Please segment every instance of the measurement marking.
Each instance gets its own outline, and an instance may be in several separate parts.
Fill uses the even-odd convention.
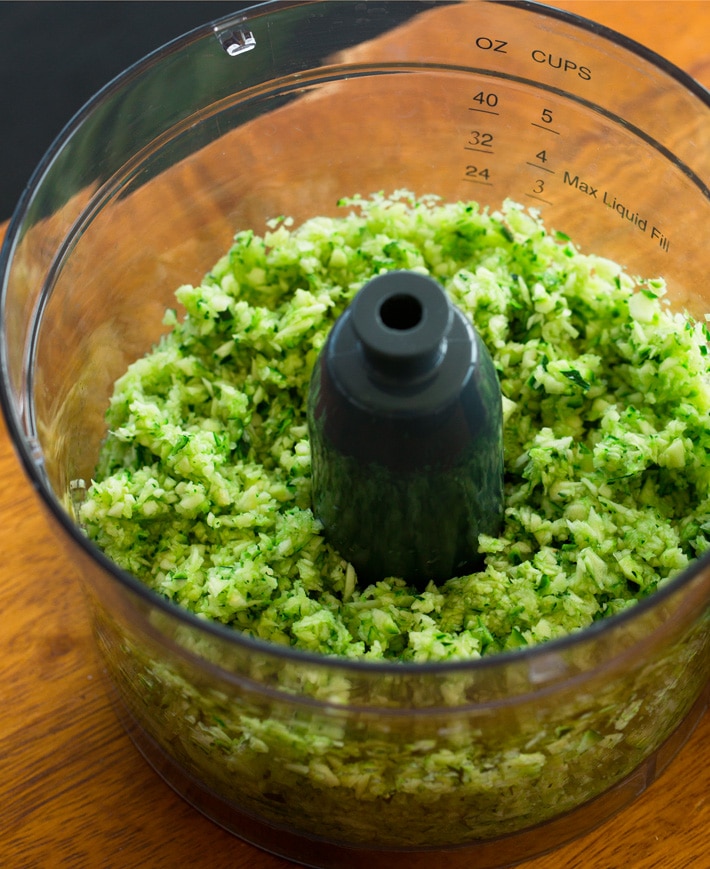
[[[535,122],[531,122],[531,125],[536,127],[540,129],[556,135],[560,135],[560,132],[546,125],[537,123]]]
[[[470,146],[464,146],[465,150],[477,152],[492,155],[496,152],[485,148],[478,148]]]
[[[551,174],[556,174],[554,170],[532,162],[526,160],[526,164],[532,167]]]
[[[469,111],[488,114],[490,115],[499,116],[500,113],[498,112],[485,109],[473,107],[468,107]]]
[[[493,182],[485,181],[472,178],[464,176],[463,180],[468,182],[478,184],[485,186],[493,186]]]
[[[545,204],[552,205],[552,202],[540,196],[531,193],[527,193],[523,194],[530,198],[541,202]]]

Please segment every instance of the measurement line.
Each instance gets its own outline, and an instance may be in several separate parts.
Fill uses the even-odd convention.
[[[548,126],[534,122],[531,122],[531,125],[545,131],[556,135],[560,135],[560,132]]]
[[[551,174],[556,174],[554,170],[532,162],[526,160],[526,164],[532,167]]]
[[[461,179],[467,182],[481,185],[486,186],[493,186],[493,182],[479,180],[473,178],[465,177]]]
[[[488,114],[490,115],[499,116],[499,112],[489,110],[473,107],[468,107],[469,111]]]
[[[485,148],[478,148],[470,146],[464,146],[465,150],[477,152],[492,155],[496,152]]]
[[[539,201],[545,204],[552,205],[552,202],[544,198],[534,194],[530,193],[526,193],[525,196],[534,200]]]

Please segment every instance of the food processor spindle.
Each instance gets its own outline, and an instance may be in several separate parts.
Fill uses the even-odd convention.
[[[400,576],[419,589],[474,570],[480,563],[478,535],[498,533],[503,513],[502,399],[497,374],[487,349],[467,317],[451,303],[442,287],[426,274],[391,270],[367,282],[333,327],[315,365],[310,386],[308,416],[312,461],[312,505],[329,542],[354,566],[361,581],[370,582]]]

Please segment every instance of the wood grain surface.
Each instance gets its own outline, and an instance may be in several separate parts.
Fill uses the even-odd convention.
[[[0,866],[9,869],[37,867],[102,867],[108,869],[187,867],[278,869],[292,865],[236,839],[193,810],[148,767],[121,728],[109,704],[94,652],[82,594],[72,567],[47,526],[38,501],[13,452],[4,424],[0,424],[0,551],[2,555],[0,582]],[[526,869],[622,869],[677,869],[710,866],[710,720],[707,713],[689,741],[662,777],[629,808],[597,830],[548,856],[524,863]],[[579,0],[552,4],[576,12],[622,32],[662,54],[708,86],[710,82],[710,2]]]

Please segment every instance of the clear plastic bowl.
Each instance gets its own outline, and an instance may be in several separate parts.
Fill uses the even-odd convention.
[[[574,16],[529,3],[268,3],[194,32],[151,55],[108,86],[70,123],[41,163],[14,215],[2,253],[2,404],[23,465],[83,580],[101,658],[111,676],[117,711],[148,760],[187,800],[235,834],[274,852],[315,867],[439,866],[443,849],[451,866],[498,867],[541,853],[594,827],[631,801],[662,771],[706,708],[710,655],[710,559],[703,557],[655,596],[574,636],[531,649],[475,661],[430,665],[391,665],[322,658],[252,640],[181,611],[108,562],[73,520],[78,480],[90,480],[104,430],[104,414],[113,381],[163,333],[162,317],[177,285],[199,281],[241,228],[260,230],[270,216],[333,214],[340,196],[401,188],[498,206],[506,196],[539,209],[548,225],[564,231],[585,250],[617,259],[632,273],[667,278],[674,307],[701,317],[709,310],[710,102],[706,90],[638,44]]]

